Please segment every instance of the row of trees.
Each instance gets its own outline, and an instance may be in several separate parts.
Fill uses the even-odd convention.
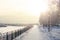
[[[41,13],[39,22],[40,22],[41,25],[53,25],[51,26],[55,25],[60,24],[60,1],[58,0],[50,0],[49,3],[49,10],[48,11],[44,13],[45,12]]]

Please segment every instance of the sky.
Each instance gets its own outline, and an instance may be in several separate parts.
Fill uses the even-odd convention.
[[[40,0],[0,0],[0,23],[15,23],[13,24],[17,23],[16,24],[23,23],[27,24],[25,23],[38,23],[40,14],[42,13],[40,12],[43,12],[48,8],[47,3],[47,1],[45,0],[46,1]]]

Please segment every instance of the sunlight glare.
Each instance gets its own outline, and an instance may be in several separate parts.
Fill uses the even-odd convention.
[[[32,12],[31,15],[34,15],[34,16],[40,16],[40,14],[41,12],[44,12],[48,10],[48,1],[47,0],[44,1],[44,0],[33,0],[35,2],[29,3],[30,5],[28,5],[28,9],[29,9],[29,11],[31,11]],[[36,2],[36,3],[35,3]]]
[[[26,1],[22,0],[22,2],[20,2],[19,3],[17,2],[17,8],[15,9],[18,11],[20,10],[20,11],[25,11],[26,12],[27,11],[29,15],[33,15],[33,16],[39,16],[41,12],[44,12],[48,10],[48,1],[47,0],[25,0]],[[21,1],[21,0],[20,0]],[[19,5],[20,5],[20,6]],[[21,9],[21,10],[20,9]]]

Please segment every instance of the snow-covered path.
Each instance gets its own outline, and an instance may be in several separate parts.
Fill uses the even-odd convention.
[[[39,28],[38,26],[34,26],[33,28],[24,33],[15,39],[18,40],[60,40],[60,33],[59,35],[60,29],[53,29],[49,32],[48,33],[47,28],[43,29],[42,27]]]

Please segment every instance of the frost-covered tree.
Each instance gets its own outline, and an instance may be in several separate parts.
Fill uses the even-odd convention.
[[[39,24],[48,25],[56,25],[58,22],[58,15],[59,7],[58,3],[59,5],[59,0],[48,0],[48,5],[49,9],[48,7],[49,10],[46,12],[41,13],[39,22],[41,23]]]

